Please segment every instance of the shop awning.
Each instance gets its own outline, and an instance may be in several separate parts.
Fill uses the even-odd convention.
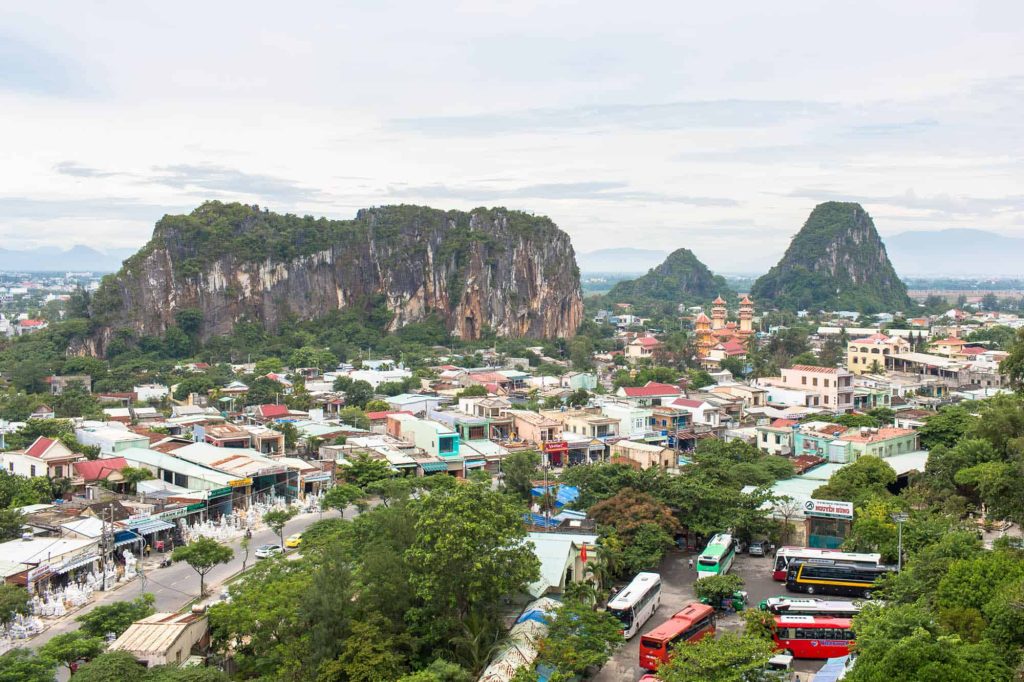
[[[125,545],[141,541],[142,537],[136,533],[131,531],[119,531],[115,533],[114,540],[114,549]]]
[[[158,519],[149,518],[128,522],[129,527],[139,535],[143,536],[167,530],[174,529],[174,524]]]
[[[94,554],[70,560],[63,565],[54,570],[54,573],[59,575],[64,574],[70,571],[96,562],[100,558]]]
[[[437,462],[432,461],[428,462],[422,462],[418,464],[424,472],[431,473],[442,472],[448,470],[448,464],[445,462]]]
[[[465,468],[480,468],[486,466],[486,460],[480,459],[482,460],[466,460],[464,463]]]
[[[332,474],[329,472],[321,472],[303,477],[303,481],[307,483],[320,482],[324,482],[332,480]]]

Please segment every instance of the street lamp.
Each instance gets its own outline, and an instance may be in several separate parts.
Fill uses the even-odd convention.
[[[902,529],[903,523],[907,522],[909,518],[909,515],[905,513],[896,513],[891,515],[892,519],[898,524],[898,549],[897,572],[900,572],[902,567]]]

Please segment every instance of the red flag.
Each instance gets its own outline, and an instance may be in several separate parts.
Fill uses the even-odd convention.
[[[584,543],[581,547],[581,553],[580,555],[582,564],[587,562],[587,547]]]

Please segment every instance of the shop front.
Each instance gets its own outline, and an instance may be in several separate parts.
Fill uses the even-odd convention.
[[[208,518],[212,521],[218,520],[223,516],[232,512],[233,506],[233,488],[229,486],[220,488],[209,490],[207,494],[207,503]]]
[[[557,441],[546,441],[543,445],[543,451],[548,464],[555,467],[560,467],[565,466],[568,460],[569,447],[567,442],[563,440]]]
[[[833,549],[840,547],[848,536],[851,530],[854,513],[853,502],[810,499],[805,502],[804,510],[807,545],[814,548]]]

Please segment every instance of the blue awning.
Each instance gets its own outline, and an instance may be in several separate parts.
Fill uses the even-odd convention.
[[[54,570],[54,573],[60,575],[75,569],[92,564],[98,561],[100,557],[94,554],[91,554],[84,557],[80,557],[75,559],[71,559],[58,568]]]
[[[141,541],[142,537],[135,532],[125,530],[127,531],[117,531],[114,536],[114,548]]]
[[[332,480],[332,474],[328,472],[322,472],[320,473],[312,474],[304,477],[303,479],[305,483],[320,482],[324,482]]]
[[[480,468],[486,466],[486,460],[473,460],[471,461],[467,460],[464,464],[465,468]]]
[[[129,527],[139,535],[143,536],[167,530],[173,529],[174,525],[160,519],[147,518],[132,521],[128,521]]]
[[[445,462],[436,462],[433,461],[429,462],[422,462],[418,464],[424,472],[432,473],[446,471],[448,470],[448,464]]]

